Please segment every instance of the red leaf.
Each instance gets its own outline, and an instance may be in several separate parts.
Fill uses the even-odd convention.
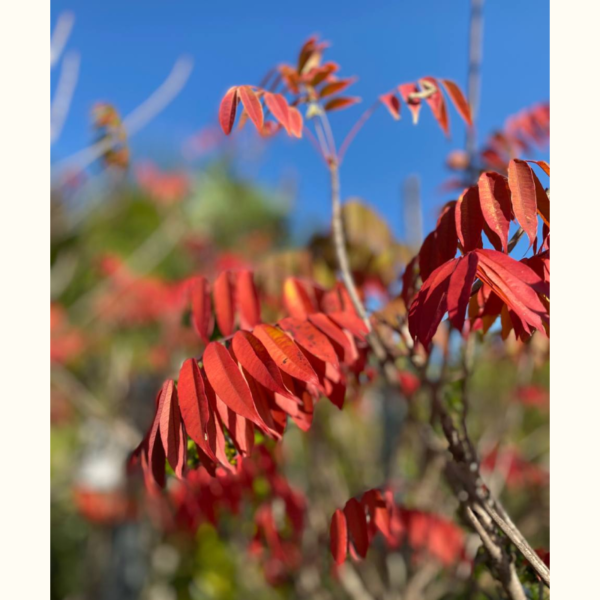
[[[287,133],[291,135],[289,106],[284,96],[280,94],[274,94],[266,92],[264,96],[266,104],[276,120],[286,129]]]
[[[261,322],[261,315],[260,302],[254,280],[252,271],[243,270],[236,273],[236,297],[239,308],[240,320],[240,325],[242,329],[251,329]]]
[[[180,435],[180,422],[181,418],[179,410],[177,394],[173,380],[167,380],[163,385],[161,392],[162,397],[161,402],[162,406],[160,416],[160,432],[162,444],[165,451],[166,458],[173,469],[176,470],[178,466]]]
[[[391,534],[390,527],[390,511],[384,498],[380,491],[375,489],[371,489],[364,493],[362,497],[361,502],[368,511],[371,519],[371,523],[387,538],[390,538]]]
[[[476,254],[469,253],[465,256],[459,258],[455,269],[450,277],[447,295],[447,308],[450,322],[458,331],[462,331],[465,319],[465,315],[470,298],[472,285],[476,275],[478,259]]]
[[[353,349],[350,341],[341,329],[323,313],[316,313],[309,316],[309,321],[329,338],[340,359],[347,364],[353,363]]]
[[[327,336],[309,322],[292,317],[288,317],[277,322],[281,328],[290,333],[298,345],[309,353],[323,361],[338,366],[339,363],[337,355]]]
[[[441,81],[447,93],[461,117],[462,117],[469,127],[472,127],[472,120],[470,107],[461,90],[455,83],[449,80],[443,79]]]
[[[264,387],[256,380],[242,366],[242,371],[250,389],[257,412],[264,424],[263,428],[265,432],[271,435],[277,439],[281,438],[283,433],[278,427],[273,417],[270,405],[273,399],[273,394]]]
[[[337,312],[332,312],[327,315],[330,319],[340,327],[347,330],[355,337],[362,341],[366,341],[366,337],[369,331],[364,321],[356,315],[345,311],[335,311]]]
[[[435,119],[437,120],[440,126],[446,135],[449,135],[449,120],[445,100],[439,88],[439,85],[436,79],[431,77],[425,77],[419,80],[422,86],[423,81],[427,82],[437,88],[437,91],[430,96],[428,96],[425,100],[431,109]]]
[[[346,518],[343,512],[339,508],[333,514],[330,527],[330,550],[336,564],[341,565],[345,560],[347,555],[348,541],[348,535]]]
[[[478,277],[494,291],[526,326],[531,326],[546,335],[544,325],[549,323],[549,315],[547,309],[539,298],[539,293],[549,298],[549,285],[543,281],[530,267],[502,253],[492,250],[476,250],[479,260],[477,273]]]
[[[192,316],[192,322],[195,330],[201,339],[206,343],[208,343],[214,327],[214,320],[210,298],[210,289],[207,280],[203,277],[195,277],[190,283],[190,289]]]
[[[358,554],[362,557],[366,557],[369,544],[366,517],[365,511],[363,507],[355,498],[351,498],[347,502],[344,508],[344,514],[346,518],[348,529],[354,543],[354,546]]]
[[[348,107],[360,102],[362,100],[357,97],[338,97],[328,101],[324,106],[324,111],[329,111],[340,110]]]
[[[217,462],[222,465],[231,472],[235,472],[235,467],[229,462],[226,451],[226,441],[223,433],[221,420],[218,412],[217,397],[207,377],[206,371],[203,367],[201,371],[203,378],[206,395],[209,403],[210,411],[210,416],[207,428],[207,434],[208,442],[213,454],[218,458]]]
[[[457,201],[449,201],[443,208],[438,219],[435,232],[435,242],[437,250],[439,263],[434,266],[436,267],[445,262],[455,257],[457,249],[456,210]]]
[[[409,330],[413,338],[419,340],[425,348],[429,347],[431,341],[447,309],[447,292],[451,276],[459,259],[453,259],[438,267],[426,280],[411,305],[409,312]]]
[[[213,285],[213,296],[217,322],[220,332],[225,338],[233,334],[235,313],[234,306],[234,292],[231,275],[230,271],[223,271],[217,278]]]
[[[241,86],[238,93],[241,101],[249,117],[259,132],[261,132],[263,128],[263,110],[259,98],[250,86]]]
[[[204,366],[208,380],[215,392],[228,407],[236,413],[261,426],[261,422],[257,414],[249,388],[238,367],[225,347],[217,342],[210,342],[203,355]]]
[[[255,336],[248,332],[243,331],[239,331],[233,336],[232,343],[232,347],[236,358],[247,371],[253,377],[266,388],[271,391],[286,395],[287,393],[282,380],[281,372],[267,351],[264,345]]]
[[[225,135],[229,135],[232,129],[235,119],[238,100],[238,89],[236,85],[228,90],[221,102],[219,112],[219,121],[222,129]]]
[[[401,105],[399,99],[394,92],[390,92],[379,97],[380,100],[390,113],[395,120],[400,120],[400,115]]]
[[[548,196],[544,188],[534,172],[532,172],[533,176],[536,194],[536,199],[537,209],[538,213],[544,222],[549,228],[550,224],[550,201]]]
[[[160,436],[160,428],[165,395],[173,382],[170,380],[166,380],[157,395],[156,402],[157,407],[154,419],[148,435],[147,444],[147,449],[148,455],[145,473],[149,472],[156,483],[161,487],[165,487],[165,453]],[[143,452],[141,458],[143,463],[145,459]]]
[[[465,252],[482,247],[482,231],[484,221],[480,204],[478,188],[474,186],[470,186],[460,197],[456,206],[455,218],[457,235],[462,245]]]
[[[417,124],[419,116],[421,105],[421,98],[411,99],[410,100],[409,96],[414,93],[418,93],[419,89],[415,83],[408,83],[406,84],[400,84],[398,87],[399,93],[411,112],[413,119],[413,124]]]
[[[300,319],[306,319],[308,315],[317,311],[317,307],[315,302],[302,282],[293,277],[289,277],[284,281],[283,292],[283,299],[286,309],[292,317]]]
[[[508,178],[509,184],[512,194],[512,202],[515,215],[519,223],[527,235],[532,245],[537,237],[537,209],[535,184],[532,170],[526,162],[518,159],[513,159],[509,162],[508,173]]]
[[[189,436],[212,460],[217,461],[207,441],[207,430],[210,417],[208,401],[205,391],[204,381],[199,366],[195,359],[189,357],[183,364],[180,370],[178,384],[178,392],[181,415]]]
[[[510,190],[506,178],[494,172],[486,172],[481,174],[478,184],[479,196],[481,210],[485,221],[491,230],[497,237],[500,243],[498,248],[497,245],[498,241],[494,239],[490,240],[498,250],[508,251],[508,239],[510,223],[513,217],[512,210]]]
[[[300,349],[286,333],[279,329],[271,325],[261,324],[255,328],[253,333],[263,344],[277,365],[281,370],[298,379],[310,383],[318,384],[318,379],[316,374],[305,356]]]
[[[289,114],[290,128],[291,134],[298,138],[302,138],[303,123],[303,119],[301,114],[297,108],[289,106]]]

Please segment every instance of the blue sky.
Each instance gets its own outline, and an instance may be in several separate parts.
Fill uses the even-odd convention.
[[[222,94],[233,84],[258,83],[269,67],[277,63],[294,61],[301,43],[314,32],[333,43],[326,56],[342,65],[341,75],[359,76],[351,92],[363,98],[363,104],[332,115],[332,126],[339,142],[367,106],[380,94],[399,84],[429,75],[453,79],[466,90],[469,13],[469,0],[437,0],[373,2],[346,0],[342,3],[308,0],[301,3],[267,1],[239,2],[102,0],[75,1],[52,0],[52,26],[63,9],[74,11],[76,22],[67,48],[81,52],[79,81],[61,138],[53,148],[53,162],[90,144],[89,109],[96,100],[111,101],[126,115],[162,83],[179,55],[188,54],[195,60],[194,70],[185,89],[164,112],[134,138],[132,145],[136,159],[150,158],[174,164],[180,161],[182,142],[191,134],[214,121]],[[448,174],[443,162],[449,150],[464,147],[464,127],[457,113],[451,108],[451,141],[446,139],[428,111],[423,111],[419,125],[414,127],[406,114],[398,123],[381,109],[367,124],[349,150],[342,169],[342,195],[362,197],[388,218],[395,232],[402,234],[400,191],[403,182],[411,173],[420,175],[426,233],[433,226],[437,207],[452,197],[437,190]],[[482,141],[490,131],[501,126],[508,115],[549,97],[549,6],[547,0],[485,2],[481,106],[478,121],[478,137]],[[281,138],[274,140],[252,168],[253,175],[264,185],[274,185],[292,174],[298,185],[294,215],[298,229],[329,222],[328,176],[308,140],[294,141]],[[53,70],[53,90],[59,71]],[[547,159],[547,152],[534,157]]]

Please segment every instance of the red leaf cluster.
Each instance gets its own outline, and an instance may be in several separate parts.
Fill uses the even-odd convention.
[[[232,456],[244,457],[250,454],[254,445],[254,432],[257,427],[267,437],[280,439],[285,429],[288,415],[302,431],[311,427],[314,403],[323,395],[339,408],[343,407],[348,371],[361,372],[366,359],[366,325],[344,302],[337,289],[327,292],[305,281],[290,279],[284,284],[284,300],[291,316],[280,320],[274,325],[258,323],[259,303],[247,292],[254,289],[251,273],[220,274],[213,286],[216,318],[222,333],[227,333],[227,340],[208,342],[200,363],[196,358],[188,358],[181,367],[177,385],[172,379],[165,382],[156,399],[156,412],[150,429],[131,457],[130,466],[140,464],[149,487],[165,487],[165,458],[177,476],[182,477],[186,469],[187,436],[195,443],[202,463],[212,473],[219,466],[233,472],[236,468]],[[208,284],[202,277],[191,282],[193,321],[205,340],[210,337],[212,314],[209,310]],[[236,307],[254,327],[234,332]],[[238,289],[241,281],[246,292],[234,301],[233,288]]]
[[[401,116],[401,100],[406,104],[411,112],[414,125],[418,122],[421,105],[424,99],[431,110],[434,117],[446,135],[449,135],[449,119],[446,101],[442,92],[443,88],[461,117],[470,128],[472,124],[471,111],[469,105],[458,85],[450,80],[442,79],[438,80],[432,77],[423,77],[418,82],[401,84],[395,89],[380,96],[379,100],[388,110],[394,119],[398,120]]]
[[[525,340],[536,330],[547,336],[549,324],[549,198],[527,161],[516,159],[510,161],[508,178],[497,173],[485,172],[481,174],[478,184],[465,190],[458,201],[446,204],[438,220],[436,229],[427,236],[418,254],[419,268],[423,284],[416,296],[413,291],[415,284],[414,262],[410,263],[403,278],[404,285],[411,289],[402,291],[406,302],[412,300],[409,310],[409,327],[412,337],[428,348],[439,324],[447,313],[450,322],[457,330],[462,331],[468,306],[471,331],[481,329],[485,332],[500,314],[503,318],[503,334],[505,338],[513,328],[518,338]],[[508,256],[509,247],[508,236],[511,222],[517,220],[533,244],[537,245],[538,213],[544,224],[544,241],[539,251],[532,257],[518,261]],[[483,236],[484,232],[496,250],[483,249]],[[482,284],[476,295],[471,291],[476,278]],[[457,250],[461,250],[462,256],[455,258]]]
[[[330,550],[336,564],[340,565],[345,561],[348,553],[356,560],[364,558],[375,535],[379,532],[383,535],[389,548],[396,549],[405,544],[411,548],[415,560],[420,560],[426,555],[438,561],[445,567],[451,566],[464,558],[464,535],[462,530],[453,523],[438,515],[399,506],[393,503],[391,492],[372,489],[364,493],[359,501],[354,498],[349,499],[343,510],[337,509],[332,517],[330,529]]]
[[[296,106],[290,105],[284,96],[280,94],[274,94],[255,86],[244,85],[231,87],[221,101],[219,112],[219,122],[223,131],[227,136],[231,133],[236,117],[238,106],[241,101],[243,112],[240,118],[240,127],[249,118],[261,135],[266,136],[271,135],[283,127],[290,136],[302,138],[303,119]],[[261,100],[265,103],[267,109],[276,120],[265,122],[265,112]]]
[[[136,174],[138,183],[140,187],[159,203],[165,205],[170,205],[181,200],[188,194],[190,187],[189,181],[187,175],[182,172],[163,172],[150,163],[139,165],[136,169]]]
[[[70,324],[68,320],[66,311],[63,306],[56,303],[51,303],[50,312],[51,353],[50,354],[51,362],[65,363],[78,357],[85,347],[85,339],[83,333]]]
[[[255,531],[253,538],[249,542],[248,550],[251,555],[261,559],[269,582],[273,584],[281,583],[288,573],[297,567],[300,559],[299,548],[305,517],[305,500],[302,494],[291,486],[279,471],[275,454],[263,444],[259,444],[252,456],[243,458],[234,473],[219,466],[212,475],[202,465],[188,472],[185,481],[172,486],[166,501],[173,507],[171,528],[193,536],[203,522],[218,527],[222,515],[239,513],[244,503],[251,509],[254,517]],[[275,516],[275,505],[283,509]]]

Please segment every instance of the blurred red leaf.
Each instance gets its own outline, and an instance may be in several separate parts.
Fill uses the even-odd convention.
[[[222,271],[213,284],[213,297],[217,323],[221,334],[225,337],[229,336],[233,333],[235,316],[234,291],[232,280],[232,274],[228,271]]]
[[[330,550],[336,564],[341,565],[345,560],[347,555],[348,541],[348,532],[345,514],[339,508],[333,514],[330,527]]]
[[[470,128],[472,125],[472,120],[470,107],[461,90],[455,82],[445,79],[440,80],[454,105],[457,111]]]
[[[264,119],[262,106],[258,97],[254,91],[250,86],[240,86],[238,89],[240,99],[249,117],[255,126],[258,132],[262,132]]]
[[[338,97],[330,100],[324,105],[324,110],[329,111],[340,110],[351,106],[361,101],[361,99],[357,97]]]
[[[219,122],[225,135],[229,135],[232,129],[235,119],[238,101],[239,101],[237,85],[228,90],[221,102],[219,110]]]

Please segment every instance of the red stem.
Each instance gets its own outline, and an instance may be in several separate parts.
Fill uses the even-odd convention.
[[[369,107],[355,124],[342,142],[338,156],[338,164],[339,166],[342,162],[346,151],[352,141],[365,123],[379,106],[381,101],[376,100],[374,104]]]

